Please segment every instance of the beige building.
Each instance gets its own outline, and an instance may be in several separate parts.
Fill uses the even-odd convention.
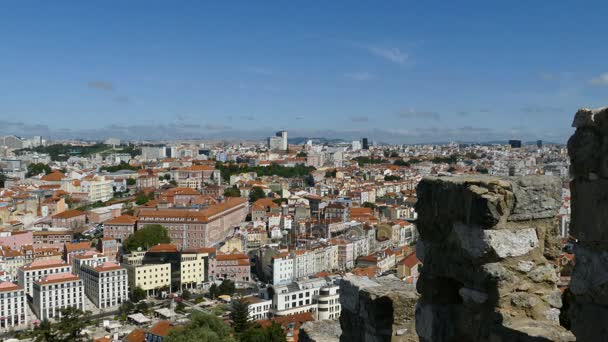
[[[163,264],[133,265],[123,265],[127,269],[129,285],[129,289],[133,289],[139,287],[145,291],[149,295],[155,293],[160,289],[164,287],[169,288],[171,283],[171,263],[165,263]]]
[[[197,288],[197,286],[202,284],[205,280],[205,259],[208,254],[199,252],[195,250],[185,251],[181,254],[181,288]]]

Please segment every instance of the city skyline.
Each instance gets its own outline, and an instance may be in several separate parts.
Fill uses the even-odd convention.
[[[470,1],[464,3],[427,5],[413,2],[364,3],[336,2],[304,6],[259,6],[250,3],[209,5],[196,2],[175,4],[142,2],[87,3],[69,2],[69,7],[46,3],[0,3],[0,37],[5,43],[0,69],[0,135],[43,136],[52,139],[75,138],[101,139],[112,137],[133,140],[205,138],[209,139],[263,139],[280,129],[288,130],[291,136],[355,139],[366,136],[375,141],[391,143],[416,143],[457,141],[480,142],[512,139],[564,142],[571,133],[571,116],[580,106],[599,107],[608,83],[604,62],[608,49],[593,43],[601,40],[601,15],[607,4],[573,8],[563,4],[492,4]],[[585,25],[563,25],[575,17],[586,17]]]

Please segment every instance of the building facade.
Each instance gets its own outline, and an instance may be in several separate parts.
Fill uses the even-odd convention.
[[[84,311],[85,307],[84,290],[82,280],[77,276],[70,273],[55,273],[57,274],[48,275],[34,282],[33,287],[33,303],[32,308],[34,312],[40,320],[61,318],[61,309],[69,307],[77,308]]]

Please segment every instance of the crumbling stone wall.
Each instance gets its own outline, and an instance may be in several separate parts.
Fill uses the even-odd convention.
[[[389,276],[372,279],[360,276],[347,276],[340,282],[340,301],[342,308],[340,319],[341,332],[340,341],[345,342],[359,342],[363,341],[370,342],[409,342],[418,341],[415,331],[415,308],[419,297],[413,285],[408,285],[394,276]]]
[[[475,175],[459,177],[431,177],[423,179],[417,188],[418,200],[416,207],[418,218],[417,225],[420,235],[416,248],[418,258],[424,263],[417,288],[421,296],[416,309],[416,329],[421,341],[572,341],[574,337],[558,324],[561,305],[561,294],[556,286],[556,272],[553,260],[558,256],[560,245],[554,216],[561,204],[561,181],[556,177],[532,176],[501,178]]]
[[[572,210],[571,215],[570,234],[578,240],[575,249],[575,265],[571,279],[570,289],[574,296],[574,303],[570,303],[570,319],[572,332],[576,335],[578,341],[608,341],[608,108],[594,109],[581,109],[576,113],[573,126],[577,129],[567,144],[571,162],[571,200]]]

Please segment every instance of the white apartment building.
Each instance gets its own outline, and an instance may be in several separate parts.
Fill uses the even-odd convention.
[[[338,244],[318,247],[310,250],[296,250],[290,253],[281,253],[274,256],[272,261],[273,275],[273,285],[286,284],[296,280],[312,276],[323,271],[330,271],[338,269],[339,265],[339,249]]]
[[[33,286],[34,282],[46,276],[61,273],[68,273],[72,271],[72,267],[65,263],[54,260],[42,260],[38,261],[35,261],[29,265],[21,267],[18,271],[18,285],[24,288],[26,295],[33,296]]]
[[[253,296],[251,297],[246,297],[242,299],[249,304],[249,318],[252,320],[256,320],[269,319],[271,316],[272,299],[264,299],[257,297]]]
[[[23,288],[10,282],[2,282],[0,285],[0,315],[3,319],[0,320],[0,331],[7,331],[11,329],[23,327],[27,326],[27,319],[26,296]]]
[[[318,306],[316,302],[316,297],[318,296],[321,285],[317,286],[301,286],[300,282],[295,282],[286,285],[274,286],[274,291],[272,310],[272,314],[275,316],[282,316],[311,312],[316,318]]]
[[[339,303],[339,286],[335,285],[332,280],[323,278],[314,278],[285,285],[273,286],[274,290],[271,313],[275,316],[282,316],[302,313],[310,311],[315,319],[339,319],[341,307]]]
[[[273,277],[273,284],[276,285],[286,284],[293,281],[293,266],[294,260],[289,253],[280,253],[272,257]]]
[[[85,265],[81,267],[80,271],[82,278],[85,293],[95,306],[101,309],[106,308],[115,307],[128,300],[128,287],[127,270],[114,262],[106,262],[100,265],[92,266]]]
[[[339,286],[335,285],[329,285],[331,286],[322,287],[319,292],[319,295],[317,300],[318,306],[318,320],[336,320],[340,317],[341,307],[339,299],[340,296],[339,291]]]
[[[70,273],[56,273],[44,277],[34,282],[33,287],[33,302],[32,309],[37,316],[41,320],[57,318],[61,317],[60,311],[64,308],[69,307],[74,307],[85,311],[84,289],[82,280],[77,276]]]
[[[74,255],[71,257],[72,261],[72,273],[77,275],[82,278],[82,271],[81,271],[84,266],[88,266],[93,267],[101,265],[108,261],[108,257],[103,254],[93,251],[88,251],[83,253]]]
[[[92,177],[86,177],[81,180],[81,191],[87,193],[89,201],[94,202],[100,201],[105,202],[112,198],[113,194],[113,181],[105,178],[104,176],[96,176]]]

